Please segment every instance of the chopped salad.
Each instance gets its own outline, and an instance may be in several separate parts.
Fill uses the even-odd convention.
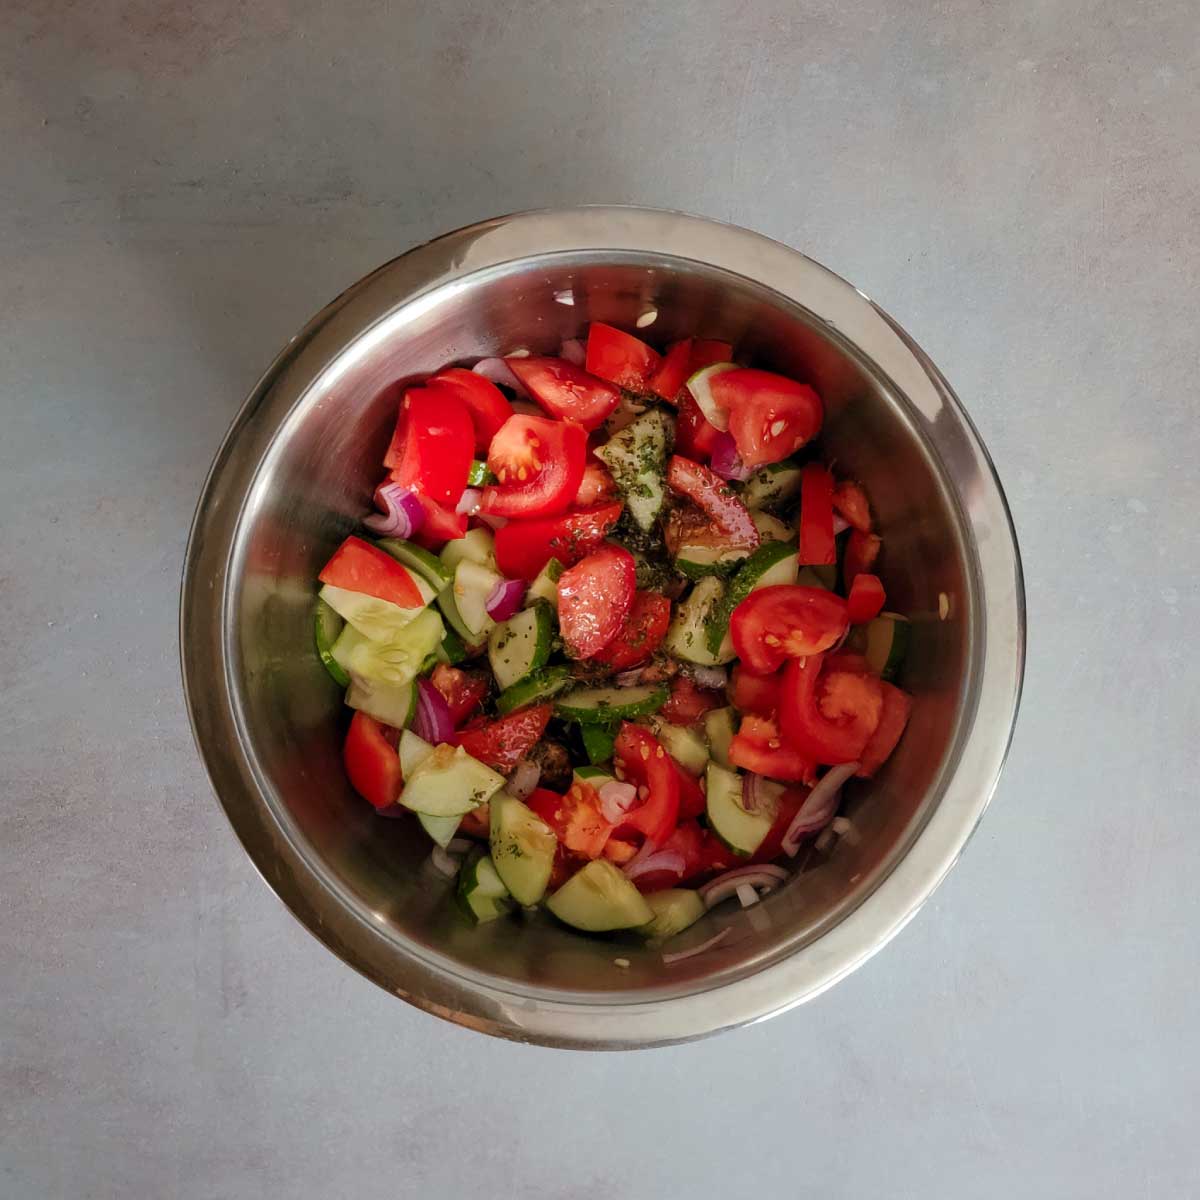
[[[908,621],[886,610],[886,589],[875,567],[883,547],[863,488],[825,466],[815,448],[825,410],[812,386],[735,361],[733,345],[695,337],[677,341],[661,353],[631,334],[598,322],[554,358],[519,354],[443,371],[404,390],[371,513],[322,568],[316,620],[316,649],[353,713],[342,752],[350,783],[381,815],[411,817],[431,840],[433,865],[456,881],[456,898],[472,921],[488,922],[524,906],[544,905],[560,922],[589,933],[631,928],[661,942],[729,897],[749,905],[790,877],[801,845],[830,842],[844,782],[873,775],[895,750],[909,718],[910,697],[893,682],[908,646]]]

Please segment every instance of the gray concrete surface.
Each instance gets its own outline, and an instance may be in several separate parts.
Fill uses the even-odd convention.
[[[436,5],[7,2],[0,41],[0,893],[0,1197],[24,1198],[593,1197],[1181,1197],[1200,1193],[1197,806],[1197,334],[1200,222],[1198,16],[1193,0],[1134,6],[1112,0],[655,4],[450,1]],[[409,1009],[346,970],[295,924],[253,873],[210,795],[181,710],[175,607],[187,522],[211,454],[245,392],[287,337],[340,288],[417,240],[494,212],[591,200],[636,201],[726,217],[797,245],[857,282],[912,330],[966,399],[1008,487],[1027,565],[1031,622],[1027,697],[1008,770],[984,825],[951,878],[912,926],[862,971],[804,1010],[712,1042],[631,1056],[583,1056],[492,1042]]]

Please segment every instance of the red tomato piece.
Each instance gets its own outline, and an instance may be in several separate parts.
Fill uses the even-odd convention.
[[[713,689],[699,688],[689,676],[680,674],[671,680],[669,697],[659,714],[670,723],[683,726],[691,726],[701,719],[708,711],[723,706],[721,694]]]
[[[871,528],[870,508],[865,492],[858,484],[850,481],[838,482],[833,491],[832,501],[834,509],[854,528],[864,533],[869,533]]]
[[[800,658],[830,649],[845,633],[848,625],[845,601],[833,593],[820,588],[784,584],[753,590],[734,610],[730,622],[730,634],[735,650],[745,670],[764,675],[776,672],[787,657]]]
[[[593,459],[586,462],[582,480],[572,504],[573,508],[586,508],[610,499],[616,494],[615,484],[608,469],[598,461]]]
[[[505,396],[492,381],[473,371],[457,367],[444,370],[433,378],[431,384],[445,387],[454,392],[467,408],[475,430],[475,452],[485,456],[494,436],[513,413],[513,409]]]
[[[692,345],[691,360],[689,366],[689,376],[708,366],[732,361],[733,355],[733,349],[732,344],[723,341],[708,339],[694,339]]]
[[[682,816],[682,803],[680,822],[656,851],[679,854],[683,865],[677,869],[656,870],[639,874],[634,881],[636,887],[645,894],[676,886],[685,878],[706,870],[705,832],[694,819],[687,819]],[[689,780],[690,786],[699,790],[693,781]],[[681,783],[687,777],[681,775]]]
[[[748,861],[752,864],[771,862],[781,854],[783,839],[792,821],[808,796],[810,788],[803,786],[789,788],[780,796],[775,819],[766,837]]]
[[[398,800],[402,787],[402,775],[396,745],[399,732],[359,712],[355,712],[343,746],[343,762],[350,781],[355,790],[378,809],[387,808]]]
[[[506,363],[538,404],[552,416],[577,423],[589,430],[597,428],[620,402],[620,389],[563,359],[546,357],[506,358]]]
[[[775,780],[813,783],[816,778],[816,763],[789,745],[785,745],[775,721],[751,714],[744,716],[738,731],[729,747],[730,764]]]
[[[728,534],[732,546],[753,547],[759,544],[759,533],[746,507],[730,486],[707,467],[675,454],[669,461],[667,471],[667,483],[675,491],[688,497]]]
[[[573,565],[600,546],[619,518],[623,507],[619,502],[548,518],[533,520],[514,520],[495,532],[494,550],[498,567],[504,576],[532,581],[551,558],[556,558],[565,566]]]
[[[679,789],[679,820],[698,817],[706,811],[706,797],[698,782],[698,777],[692,775],[683,768],[681,764],[676,763]]]
[[[402,608],[415,608],[424,607],[422,596],[408,571],[396,560],[382,550],[355,536],[349,536],[338,548],[318,576],[320,582],[390,602]]]
[[[409,388],[401,402],[394,434],[384,460],[384,466],[390,469],[393,479],[438,503],[454,508],[462,496],[472,459],[475,435],[474,426],[468,408],[451,389],[431,385],[421,388]]]
[[[604,848],[603,856],[618,865],[623,865],[631,860],[638,853],[638,847],[634,843],[614,836],[610,837]]]
[[[878,724],[859,757],[860,767],[856,774],[860,777],[871,777],[891,755],[903,734],[911,713],[912,701],[908,694],[887,682],[879,681],[882,692],[882,708]]]
[[[454,741],[473,757],[505,775],[512,771],[542,737],[552,712],[551,705],[545,704],[526,707],[490,722],[477,718],[457,733]]]
[[[778,710],[780,694],[781,675],[756,675],[740,664],[733,668],[729,692],[730,703],[741,713],[752,713],[759,716],[774,718]]]
[[[462,537],[467,531],[468,520],[466,515],[458,513],[431,500],[423,495],[418,497],[425,512],[425,521],[414,534],[412,539],[429,550],[440,550],[446,542]]]
[[[603,815],[596,789],[586,782],[576,781],[564,796],[544,788],[536,788],[525,803],[550,826],[561,844],[569,851],[588,859],[595,859],[603,853],[614,827]]]
[[[690,393],[683,389],[677,399],[676,448],[683,457],[696,461],[710,457],[720,432],[707,419]]]
[[[490,805],[485,803],[463,815],[458,830],[460,834],[484,839],[488,839],[490,834]]]
[[[446,700],[453,723],[457,726],[481,705],[489,690],[489,680],[485,674],[477,671],[466,671],[440,662],[434,669],[429,680]]]
[[[835,764],[859,760],[881,717],[882,693],[880,681],[871,677],[839,671],[822,678],[823,655],[817,654],[804,659],[792,659],[785,668],[781,694],[781,726],[786,739],[800,752],[822,764]]]
[[[833,479],[829,471],[821,464],[811,463],[802,468],[799,531],[799,562],[803,565],[831,565],[837,563],[836,544],[833,526]]]
[[[589,659],[609,645],[621,631],[633,605],[636,587],[636,567],[631,553],[619,545],[606,544],[563,572],[558,582],[558,613],[560,633],[567,653],[576,659]]]
[[[705,829],[700,831],[700,840],[693,859],[686,859],[685,873],[682,882],[687,882],[696,878],[729,870],[735,865],[744,865],[746,860],[735,856],[711,831]],[[687,825],[696,824],[688,821]]]
[[[882,583],[877,576],[863,572],[858,572],[851,583],[847,603],[848,616],[851,624],[862,624],[873,620],[882,610],[886,600],[886,594]]]
[[[648,382],[659,366],[660,356],[640,339],[601,322],[591,322],[588,334],[585,365],[588,372],[620,387],[639,392],[646,390]]]
[[[860,573],[871,572],[881,548],[881,539],[873,534],[865,534],[856,529],[852,531],[848,537],[844,554],[842,571],[844,588],[852,589],[854,581]]]
[[[810,387],[770,372],[748,368],[736,368],[716,375],[709,381],[714,402],[729,415],[729,429],[744,465],[757,466],[781,461],[794,453],[819,433],[823,418],[823,405],[817,393]]]
[[[611,643],[593,656],[594,661],[607,665],[614,671],[622,671],[644,663],[655,653],[666,634],[671,619],[671,602],[660,593],[649,591],[638,591],[635,596],[624,626]]]
[[[656,370],[649,380],[647,386],[649,391],[672,403],[676,402],[676,397],[694,370],[691,365],[693,339],[685,339],[672,344]]]
[[[657,847],[662,845],[675,827],[679,809],[679,784],[676,763],[647,729],[626,721],[622,725],[615,742],[614,765],[623,777],[640,789],[647,788],[647,794],[643,803],[626,814],[617,832],[638,832]]]
[[[497,478],[497,484],[484,487],[479,511],[495,516],[518,517],[549,516],[566,510],[575,496],[582,480],[587,450],[586,435],[580,425],[524,414],[513,414],[493,439],[488,454],[487,464]]]

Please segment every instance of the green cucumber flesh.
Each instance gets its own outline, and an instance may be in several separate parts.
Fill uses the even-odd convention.
[[[470,756],[460,747],[443,744],[435,747],[429,755],[420,761],[405,781],[399,802],[413,811],[433,816],[461,816],[487,802],[505,783],[504,777]]]
[[[667,752],[683,769],[693,775],[700,775],[705,769],[710,757],[709,749],[702,738],[693,729],[672,723],[655,717],[651,722],[651,727],[655,735]]]
[[[314,619],[314,629],[315,641],[319,657],[330,675],[342,688],[347,687],[350,682],[350,676],[333,654],[333,648],[345,626],[345,622],[336,611],[323,600],[318,598]]]
[[[738,773],[711,761],[706,772],[706,813],[709,826],[719,839],[737,855],[744,857],[752,856],[765,839],[773,824],[777,809],[777,798],[770,789],[759,787],[766,799],[754,812],[747,811],[743,805],[743,777]]]
[[[707,575],[727,576],[737,569],[740,564],[744,562],[750,553],[749,549],[743,548],[730,549],[703,545],[689,545],[685,544],[680,546],[678,554],[675,559],[675,567],[680,573],[693,580],[697,580]]]
[[[686,387],[710,424],[721,431],[727,431],[729,423],[728,413],[716,403],[711,391],[711,380],[717,375],[737,368],[735,363],[718,363],[704,368],[692,375],[686,382]]]
[[[761,543],[796,541],[798,536],[797,530],[768,513],[755,511],[750,514],[753,522],[759,533]]]
[[[644,936],[655,941],[662,941],[674,936],[691,926],[705,914],[706,909],[698,891],[690,889],[676,888],[658,891],[647,895],[644,900],[654,915],[652,919],[637,930]]]
[[[494,623],[486,608],[487,601],[495,586],[502,581],[502,577],[492,568],[470,559],[463,559],[456,565],[454,582],[451,590],[458,613],[466,629],[475,640],[479,640],[490,631]]]
[[[675,657],[697,665],[714,666],[729,662],[736,656],[728,636],[715,653],[709,650],[706,639],[706,628],[725,595],[726,587],[722,580],[714,576],[707,576],[697,582],[688,596],[676,606],[675,613],[664,642],[665,650]]]
[[[654,407],[639,415],[594,452],[608,468],[617,488],[624,498],[627,513],[642,531],[647,532],[652,529],[665,503],[665,480],[667,449],[672,436],[672,420],[662,409]]]
[[[721,600],[705,627],[705,642],[710,653],[716,654],[728,638],[730,619],[734,610],[752,591],[769,586],[795,583],[798,570],[796,548],[793,543],[773,541],[761,544],[750,556],[732,579]]]
[[[607,726],[596,724],[582,724],[580,729],[584,750],[591,765],[611,761],[615,746],[615,737],[613,731]]]
[[[362,638],[354,642],[343,655],[340,644],[334,648],[339,661],[344,661],[350,676],[381,685],[398,686],[412,682],[441,643],[444,635],[444,627],[440,616],[433,609],[424,609],[406,625],[394,631],[385,639]]]
[[[470,466],[467,479],[467,486],[476,488],[480,488],[496,482],[495,476],[487,466],[485,461],[473,460]]]
[[[612,687],[579,688],[556,701],[555,710],[558,716],[584,724],[610,724],[623,719],[632,719],[649,715],[657,711],[667,700],[668,688],[649,684],[624,688]]]
[[[556,610],[558,605],[558,581],[564,569],[563,564],[556,558],[551,558],[538,574],[526,594],[525,602],[526,606],[531,606],[539,601],[547,603]]]
[[[800,496],[801,468],[789,461],[767,465],[755,471],[743,485],[741,496],[744,504],[751,510],[762,510],[782,507]]]
[[[574,780],[585,783],[598,790],[607,783],[615,781],[615,777],[610,771],[594,766],[581,766],[574,769]]]
[[[445,849],[456,834],[461,822],[461,817],[456,815],[444,817],[418,813],[417,818],[422,827],[435,843]]]
[[[911,634],[911,623],[899,614],[883,613],[867,624],[865,658],[884,680],[894,679],[902,664],[907,653]]]
[[[498,875],[514,898],[523,905],[536,904],[544,895],[552,870],[558,843],[553,830],[522,802],[506,792],[499,791],[490,802],[490,840],[491,856]]]
[[[480,646],[483,640],[480,636],[471,632],[464,621],[454,597],[453,588],[449,588],[438,597],[437,604],[449,628],[459,639],[464,648],[464,657],[469,656],[469,651]]]
[[[488,638],[488,657],[497,686],[504,691],[542,667],[549,659],[553,626],[550,608],[542,603],[522,610],[493,628]]]
[[[413,774],[419,764],[433,752],[434,746],[408,729],[403,729],[399,740],[398,751],[401,767],[402,777],[406,779]]]
[[[415,681],[399,686],[391,686],[353,677],[344,699],[346,705],[392,727],[402,729],[413,719],[416,709],[417,691]]]
[[[484,566],[494,567],[494,538],[490,531],[480,526],[468,531],[463,537],[451,540],[441,551],[440,560],[444,569],[453,576],[460,562],[465,561],[472,561]]]
[[[725,707],[707,712],[703,720],[705,733],[712,758],[721,766],[727,768],[732,767],[728,756],[731,742],[736,732],[736,723],[735,710],[731,707]]]
[[[320,598],[331,607],[346,621],[366,636],[378,640],[386,640],[394,635],[425,609],[425,603],[411,607],[401,607],[389,601],[326,584],[321,589]],[[427,594],[430,590],[427,584],[423,584]]]
[[[466,647],[460,635],[452,628],[446,628],[444,637],[436,652],[437,660],[450,665],[455,665],[465,660],[468,656]]]
[[[436,593],[441,593],[453,580],[453,571],[445,567],[438,556],[414,543],[396,538],[385,538],[379,540],[376,544],[403,565],[422,577]]]
[[[545,701],[567,689],[576,681],[569,667],[559,664],[541,669],[505,689],[496,699],[497,713],[504,715],[533,704]]]
[[[510,893],[501,878],[490,855],[478,847],[471,854],[459,874],[456,892],[457,901],[462,908],[478,925],[499,918],[512,910],[513,902]]]
[[[654,919],[654,913],[633,883],[613,864],[602,858],[590,862],[567,881],[549,898],[546,905],[551,913],[566,924],[586,932],[602,932],[643,926]]]

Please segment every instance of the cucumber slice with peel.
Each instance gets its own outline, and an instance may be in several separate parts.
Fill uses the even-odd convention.
[[[727,431],[729,426],[728,413],[716,403],[711,391],[711,381],[715,376],[738,368],[732,363],[717,363],[704,368],[692,375],[686,382],[686,386],[709,423],[721,431]]]
[[[385,538],[379,540],[376,545],[404,565],[423,578],[436,593],[441,593],[453,580],[453,571],[445,567],[438,556],[414,543],[397,538]]]
[[[486,923],[508,913],[513,907],[513,901],[510,893],[501,878],[489,854],[477,847],[471,853],[459,874],[456,892],[457,901],[466,913],[478,924]]]
[[[427,601],[423,599],[420,605],[405,607],[371,596],[326,584],[321,588],[320,598],[329,605],[346,621],[365,636],[378,640],[385,640],[394,635],[425,609]],[[432,589],[421,579],[422,596],[432,595]]]
[[[493,568],[470,559],[463,559],[456,565],[454,582],[451,590],[458,613],[466,629],[475,640],[479,640],[490,631],[494,623],[486,608],[487,602],[497,584],[502,583],[502,578]]]
[[[654,718],[650,723],[653,732],[668,753],[683,769],[695,776],[704,772],[710,757],[709,750],[703,739],[691,728],[674,724],[660,718]]]
[[[345,622],[336,611],[323,600],[318,598],[314,619],[314,629],[315,641],[319,657],[332,678],[343,688],[349,685],[350,677],[347,671],[333,654],[333,648],[345,626]]]
[[[706,813],[709,826],[719,839],[734,853],[743,857],[752,856],[765,839],[774,822],[777,811],[778,797],[784,790],[760,780],[758,789],[761,801],[753,812],[748,811],[743,805],[743,775],[711,761],[706,772]]]
[[[422,813],[415,814],[420,824],[435,843],[445,849],[454,837],[461,822],[461,817],[457,816],[440,817]]]
[[[487,567],[495,567],[494,548],[494,537],[487,528],[478,527],[468,531],[463,537],[451,540],[441,551],[440,558],[443,568],[453,576],[460,562],[471,561]]]
[[[602,858],[590,862],[573,876],[548,899],[546,906],[558,919],[575,928],[590,932],[599,932],[643,926],[654,919],[654,912],[632,882],[610,862]]]
[[[416,678],[442,641],[445,632],[441,617],[432,609],[425,609],[406,625],[390,632],[386,639],[359,638],[343,650],[341,638],[333,651],[352,677],[387,686],[401,686]]]
[[[736,731],[736,723],[735,711],[731,706],[709,711],[704,717],[703,722],[705,732],[712,758],[721,766],[727,768],[731,767],[728,756],[729,748]]]
[[[608,467],[618,490],[624,498],[627,513],[642,531],[647,532],[652,529],[664,505],[666,496],[665,483],[667,448],[672,437],[673,426],[671,416],[656,406],[638,416],[593,452]]]
[[[595,766],[580,766],[574,770],[574,780],[588,784],[597,790],[607,783],[615,781],[615,776],[610,772]]]
[[[647,716],[657,711],[668,699],[668,688],[657,685],[639,685],[625,688],[608,687],[581,688],[567,694],[556,702],[555,711],[558,716],[584,724],[611,724],[617,721]]]
[[[678,605],[664,641],[664,647],[669,654],[697,665],[714,666],[729,662],[736,656],[728,636],[715,653],[709,650],[706,638],[706,628],[724,597],[726,588],[722,580],[714,576],[707,576],[695,584],[690,594]]]
[[[410,730],[406,729],[401,732],[398,748],[402,776],[405,780],[414,773],[418,765],[433,752],[434,746]]]
[[[894,679],[907,653],[911,632],[911,623],[902,615],[891,613],[882,613],[867,624],[865,655],[869,664],[885,681]]]
[[[705,644],[710,653],[716,654],[728,638],[730,619],[735,608],[753,591],[760,588],[784,584],[794,584],[799,570],[796,546],[790,542],[775,541],[761,544],[737,571],[705,627]]]
[[[761,543],[795,541],[798,535],[796,529],[768,513],[757,511],[750,513],[753,522],[760,535]]]
[[[504,715],[524,707],[550,699],[573,685],[575,678],[569,667],[561,664],[542,669],[522,679],[509,687],[496,698],[496,707],[499,714]]]
[[[526,594],[525,603],[528,607],[539,601],[543,601],[556,610],[558,605],[557,585],[565,566],[556,558],[551,558],[538,574]]]
[[[487,802],[505,783],[504,777],[469,755],[460,747],[442,744],[435,747],[430,754],[419,762],[405,781],[399,803],[415,812],[442,817],[461,816]]]
[[[741,493],[742,502],[752,511],[779,508],[800,497],[801,468],[792,461],[769,464],[758,469],[746,480]]]
[[[729,549],[712,546],[681,544],[673,565],[680,573],[693,580],[698,580],[707,575],[728,576],[749,556],[751,550],[744,548]]]
[[[612,759],[615,747],[615,737],[610,727],[598,724],[581,724],[580,729],[584,749],[590,764],[606,763]]]
[[[689,927],[705,914],[706,908],[698,892],[691,889],[677,888],[659,891],[647,895],[644,899],[654,915],[651,920],[639,928],[638,932],[649,939],[661,941],[674,936]]]
[[[415,681],[396,686],[377,683],[352,676],[350,685],[344,699],[346,705],[392,727],[402,729],[408,725],[416,714],[417,692]]]
[[[522,802],[507,792],[498,791],[490,801],[490,839],[491,857],[499,876],[514,898],[523,905],[534,905],[543,897],[550,877],[558,844],[553,830]]]
[[[455,665],[463,661],[468,657],[466,648],[460,635],[452,628],[446,628],[443,639],[436,652],[438,661],[451,665]]]
[[[549,659],[553,626],[549,606],[537,603],[532,607],[524,609],[494,627],[488,637],[488,657],[497,685],[503,692],[542,667]]]

